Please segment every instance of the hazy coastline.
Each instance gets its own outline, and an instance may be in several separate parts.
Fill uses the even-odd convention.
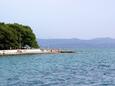
[[[75,39],[39,39],[38,42],[39,43],[41,47],[46,48],[115,48],[115,39],[106,37],[107,38],[96,38],[88,40],[79,39],[75,38],[77,39],[73,38]]]

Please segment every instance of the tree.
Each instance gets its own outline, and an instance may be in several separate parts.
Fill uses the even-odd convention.
[[[0,48],[1,50],[8,49],[13,49],[22,48],[26,45],[30,46],[32,48],[39,48],[39,44],[38,46],[35,35],[30,27],[28,26],[23,25],[15,23],[14,24],[10,24],[0,23]]]

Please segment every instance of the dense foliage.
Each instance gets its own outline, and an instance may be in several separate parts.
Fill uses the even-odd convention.
[[[36,38],[33,32],[29,26],[25,26],[20,24],[14,23],[15,24],[10,24],[0,23],[0,48],[1,50],[8,49],[15,49],[24,48],[26,46],[30,46],[32,48],[39,48],[39,45],[37,43]]]

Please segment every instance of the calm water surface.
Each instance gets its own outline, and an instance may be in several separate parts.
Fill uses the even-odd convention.
[[[0,57],[0,86],[115,86],[115,49],[77,49],[77,53],[71,54],[57,54],[37,55],[30,55],[12,56],[4,56]]]

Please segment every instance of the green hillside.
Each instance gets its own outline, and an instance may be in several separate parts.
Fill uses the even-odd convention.
[[[30,27],[28,26],[23,25],[15,23],[14,24],[10,24],[0,23],[0,50],[9,49],[14,49],[25,48],[23,47],[28,46],[32,48],[39,48],[39,44],[38,46],[35,35]]]

